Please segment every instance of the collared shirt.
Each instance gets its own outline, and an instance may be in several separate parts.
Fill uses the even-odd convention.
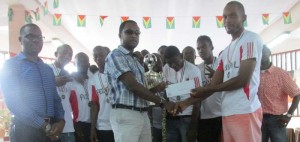
[[[112,104],[121,104],[125,105],[138,107],[142,108],[144,107],[148,107],[148,102],[145,100],[138,97],[131,91],[127,89],[124,83],[120,80],[119,81],[119,77],[125,73],[130,72],[133,74],[137,82],[144,85],[144,68],[138,61],[138,59],[133,56],[133,54],[123,47],[119,46],[118,48],[113,50],[107,57],[105,62],[105,70],[104,72],[106,76],[106,78],[108,82],[111,86],[109,89],[110,100]]]
[[[289,74],[285,71],[279,68],[272,65],[269,69],[261,72],[260,80],[260,84],[258,94],[260,100],[262,105],[263,113],[266,113],[275,115],[279,115],[284,113],[288,111],[288,96],[292,97],[292,98],[298,95],[300,95],[300,91],[298,87],[295,82]]]
[[[52,69],[40,59],[35,62],[27,60],[26,56],[22,53],[13,58],[9,59],[4,63],[2,72],[1,73],[1,85],[5,100],[6,104],[11,112],[15,115],[15,119],[17,119],[25,124],[36,128],[40,128],[44,123],[44,117],[53,117],[59,119],[64,119],[64,111],[61,102],[60,98],[57,92],[55,82],[55,78]]]

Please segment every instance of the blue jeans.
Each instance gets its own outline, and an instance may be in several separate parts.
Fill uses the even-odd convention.
[[[280,115],[275,115],[265,114],[263,115],[262,128],[261,126],[262,132],[262,142],[268,142],[268,141],[270,137],[271,142],[287,142],[286,129],[286,127],[281,127],[277,121],[278,118],[280,118]]]
[[[173,119],[167,119],[167,138],[168,142],[187,142],[187,134],[191,121],[191,117],[181,117],[183,118]]]
[[[152,128],[152,142],[162,142],[162,129],[157,128],[153,127]]]
[[[69,132],[71,133],[61,133],[60,138],[60,142],[75,142],[75,136],[74,132]]]

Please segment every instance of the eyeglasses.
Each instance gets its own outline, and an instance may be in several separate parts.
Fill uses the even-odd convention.
[[[135,30],[125,30],[124,33],[128,35],[137,34],[135,35],[139,36],[141,32],[139,30],[133,31]]]
[[[45,37],[41,35],[27,34],[29,35],[24,36],[25,38],[31,41],[38,40],[43,40]]]

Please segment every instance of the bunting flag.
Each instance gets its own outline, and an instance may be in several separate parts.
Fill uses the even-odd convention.
[[[9,21],[12,21],[13,17],[13,10],[14,9],[10,8],[8,10],[8,14],[7,12],[9,19]]]
[[[166,28],[169,29],[175,29],[175,18],[173,17],[167,17],[166,20]]]
[[[53,25],[58,26],[62,25],[61,24],[61,14],[54,14],[53,17]]]
[[[192,23],[192,28],[200,28],[200,16],[195,16],[194,18],[193,16]]]
[[[121,19],[121,23],[122,23],[128,20],[129,18],[130,17],[122,16]]]
[[[36,11],[32,10],[32,11],[34,14],[36,21],[39,21],[40,19],[40,17],[39,8],[36,8]]]
[[[107,16],[100,16],[100,22],[101,28],[103,26],[105,18],[107,18]]]
[[[26,9],[25,14],[25,22],[30,23],[32,23],[32,15],[31,17],[30,11],[27,11]]]
[[[152,27],[151,21],[151,17],[143,17],[143,25],[145,29],[148,29]]]
[[[44,15],[47,15],[49,11],[48,10],[48,4],[46,0],[44,3],[43,9],[44,13]]]
[[[222,16],[216,16],[216,21],[218,29],[219,28],[223,28],[224,26],[224,21]]]
[[[292,22],[291,14],[288,12],[283,12],[284,25],[285,24],[291,24]]]
[[[247,19],[246,19],[243,24],[244,27],[247,27],[248,26]]]
[[[262,17],[263,25],[268,25],[269,23],[269,14],[267,12],[266,14],[262,14]]]
[[[77,18],[77,26],[80,27],[85,27],[86,25],[86,15],[78,15]]]
[[[53,9],[58,8],[59,4],[59,0],[53,0],[53,8],[55,8]]]

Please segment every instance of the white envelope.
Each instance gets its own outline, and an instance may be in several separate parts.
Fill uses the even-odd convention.
[[[187,94],[190,94],[192,89],[194,89],[196,85],[195,86],[195,81],[193,80],[188,80],[190,81],[186,81],[174,84],[168,85],[166,89],[167,96],[168,98],[173,97],[179,96]]]

